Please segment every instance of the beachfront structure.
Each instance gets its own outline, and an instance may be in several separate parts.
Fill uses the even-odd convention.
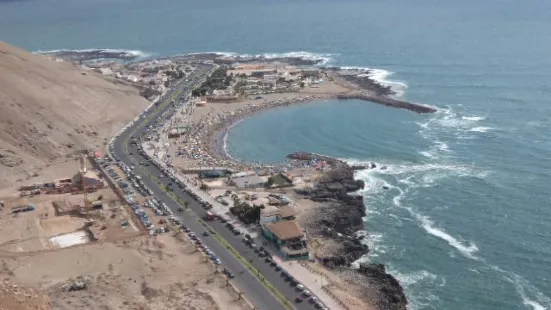
[[[272,223],[267,223],[262,226],[262,235],[267,239],[272,242],[279,252],[283,259],[288,260],[304,260],[309,259],[309,254],[307,246],[305,234],[295,220],[283,220]]]
[[[288,187],[293,186],[293,181],[290,177],[283,173],[279,173],[270,177],[268,180],[270,187]]]
[[[237,177],[233,176],[230,180],[230,183],[238,188],[257,188],[264,187],[266,183],[266,178],[260,177],[256,175],[246,175],[248,176],[243,176]]]
[[[273,205],[264,205],[264,207],[261,211],[260,218],[260,225],[264,224],[275,223],[280,221],[291,220],[295,220],[296,212],[293,207],[289,206],[277,207]]]
[[[261,209],[260,221],[258,222],[262,225],[270,223],[273,223],[278,221],[279,210],[280,209],[272,205],[265,205],[263,209]]]

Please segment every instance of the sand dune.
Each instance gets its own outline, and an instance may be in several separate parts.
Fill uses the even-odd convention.
[[[149,102],[140,97],[137,89],[117,80],[110,80],[100,75],[69,63],[57,61],[19,49],[0,41],[0,108],[0,188],[13,185],[16,180],[23,181],[49,163],[56,162],[77,150],[102,147],[115,132],[127,122],[134,118]]]

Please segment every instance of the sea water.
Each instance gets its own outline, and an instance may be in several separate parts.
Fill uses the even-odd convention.
[[[367,207],[365,229],[372,252],[362,260],[385,263],[405,288],[412,309],[551,309],[551,211],[549,191],[551,172],[551,107],[549,102],[551,73],[551,2],[544,0],[515,1],[511,0],[463,1],[407,0],[310,0],[158,1],[136,0],[30,0],[26,1],[0,1],[0,39],[30,50],[106,48],[132,50],[143,56],[164,56],[192,52],[216,51],[252,54],[291,54],[321,59],[327,65],[371,68],[370,75],[395,89],[403,99],[437,106],[440,111],[431,115],[420,115],[359,101],[327,101],[266,111],[236,125],[228,136],[227,147],[233,156],[249,161],[280,162],[287,153],[298,150],[314,151],[354,162],[374,162],[389,169],[359,171],[356,176],[367,183],[363,193]]]

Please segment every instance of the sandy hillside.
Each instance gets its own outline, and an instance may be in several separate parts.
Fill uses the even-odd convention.
[[[137,89],[118,81],[106,79],[100,75],[64,62],[58,62],[39,55],[35,55],[9,45],[0,41],[0,108],[0,188],[10,185],[17,179],[25,179],[51,161],[58,161],[65,155],[80,149],[102,146],[116,131],[133,118],[149,103],[139,95]]]
[[[0,298],[0,309],[20,310],[27,309],[56,309],[63,310],[86,309],[94,310],[123,309],[163,310],[180,309],[213,310],[239,310],[246,309],[245,305],[227,285],[220,273],[215,273],[213,265],[206,262],[204,256],[182,235],[174,236],[166,234],[154,238],[144,237],[113,243],[98,243],[16,257],[11,257],[0,251],[0,297],[9,296],[15,301]],[[87,283],[84,290],[66,291],[63,285],[77,282]],[[18,303],[22,308],[9,308],[12,303]],[[32,307],[38,303],[44,308]],[[13,287],[12,283],[17,283],[17,287]]]

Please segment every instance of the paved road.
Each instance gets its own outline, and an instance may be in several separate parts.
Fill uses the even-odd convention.
[[[135,165],[136,169],[135,173],[141,176],[145,185],[151,189],[158,200],[165,203],[181,221],[202,238],[203,243],[211,249],[221,261],[223,265],[232,271],[235,275],[233,282],[258,309],[286,309],[281,303],[236,257],[212,236],[204,237],[199,234],[207,230],[197,221],[206,214],[201,204],[180,188],[173,186],[173,192],[181,198],[189,202],[189,210],[182,212],[178,212],[180,205],[162,189],[158,182],[165,186],[171,181],[167,178],[161,178],[161,170],[154,165],[142,166],[137,163],[148,160],[139,153],[137,146],[130,143],[131,136],[138,137],[147,131],[147,126],[160,118],[167,120],[172,115],[167,111],[171,108],[171,104],[160,104],[150,110],[136,122],[130,126],[114,140],[114,144],[111,152],[120,160],[129,166]],[[242,236],[236,236],[229,231],[222,222],[213,221],[208,224],[233,247],[242,257],[249,258],[251,263],[260,271],[262,275],[288,299],[292,302],[299,293],[271,266],[267,263],[242,242]],[[204,65],[187,80],[180,82],[158,102],[163,102],[177,93],[176,102],[187,97],[192,89],[203,80],[211,69],[211,66]],[[305,301],[299,304],[293,302],[293,306],[301,310],[314,309],[313,305]],[[178,95],[178,90],[182,90]]]

